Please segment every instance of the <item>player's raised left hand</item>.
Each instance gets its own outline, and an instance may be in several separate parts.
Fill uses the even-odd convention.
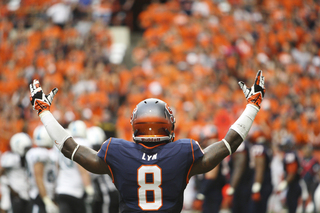
[[[261,104],[262,100],[263,99],[265,94],[264,77],[261,70],[259,70],[256,76],[255,81],[252,87],[250,88],[247,87],[244,82],[241,81],[238,83],[242,90],[247,100],[247,102],[256,106],[260,109]]]
[[[55,88],[47,95],[45,95],[42,89],[38,80],[36,79],[34,79],[32,84],[30,84],[30,100],[34,110],[38,111],[38,115],[44,111],[50,111],[50,108],[53,98],[58,91],[58,90],[59,89]]]

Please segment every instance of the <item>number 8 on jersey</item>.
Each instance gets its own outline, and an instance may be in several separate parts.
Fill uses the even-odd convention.
[[[162,182],[162,175],[161,168],[156,165],[142,165],[142,166],[138,168],[137,172],[138,184],[139,185],[138,192],[139,205],[142,210],[160,210],[158,209],[162,207],[162,188],[160,187]]]

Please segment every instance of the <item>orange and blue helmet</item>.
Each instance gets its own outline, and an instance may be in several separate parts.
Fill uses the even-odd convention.
[[[173,113],[170,107],[163,101],[159,99],[151,98],[140,102],[133,111],[130,122],[132,126],[133,130],[133,140],[138,143],[139,142],[170,142],[174,141],[175,133],[174,135],[175,119]]]

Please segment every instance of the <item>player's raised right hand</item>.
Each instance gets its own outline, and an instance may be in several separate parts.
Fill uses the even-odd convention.
[[[261,70],[259,70],[256,76],[255,81],[252,87],[250,88],[247,87],[244,82],[241,81],[239,82],[238,83],[242,90],[246,98],[248,103],[257,106],[260,110],[260,106],[265,94],[264,77]]]
[[[31,85],[30,83],[30,101],[32,105],[34,110],[38,111],[38,115],[44,111],[50,111],[50,108],[53,98],[58,91],[58,90],[59,89],[55,88],[47,95],[45,95],[40,85],[39,81],[35,79]]]

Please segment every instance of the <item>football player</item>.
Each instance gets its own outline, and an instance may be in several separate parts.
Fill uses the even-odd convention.
[[[56,191],[58,199],[58,204],[60,213],[85,213],[87,209],[85,201],[85,192],[89,198],[93,197],[94,190],[91,184],[91,178],[89,173],[84,169],[80,166],[74,162],[66,158],[60,153],[59,156],[59,172],[57,180],[57,186]],[[83,146],[89,147],[89,142],[86,138],[86,125],[82,120],[78,120],[70,123],[68,127],[69,132],[73,136],[75,141]]]
[[[54,88],[48,95],[44,94],[38,80],[34,80],[30,87],[30,98],[32,106],[37,112],[42,122],[58,148],[65,156],[78,163],[92,173],[109,174],[114,182],[120,194],[120,212],[146,212],[150,211],[167,212],[180,212],[183,204],[183,192],[190,178],[194,175],[210,171],[226,157],[234,152],[246,137],[251,126],[258,112],[265,93],[264,80],[261,69],[259,70],[254,83],[249,89],[244,82],[239,82],[248,103],[243,113],[231,127],[224,139],[209,146],[203,151],[197,142],[191,139],[181,139],[174,141],[174,135],[175,119],[172,111],[166,103],[158,99],[151,98],[140,102],[133,111],[131,118],[131,123],[133,130],[133,142],[117,138],[110,138],[103,144],[98,152],[77,144],[71,136],[57,121],[50,112],[51,103],[58,89]]]
[[[289,213],[295,213],[297,209],[298,203],[299,198],[300,198],[302,193],[302,189],[300,184],[301,174],[301,165],[299,157],[297,152],[294,146],[294,140],[293,136],[289,135],[282,138],[281,142],[280,147],[284,155],[283,160],[283,165],[285,176],[283,180],[278,184],[276,188],[277,192],[281,192],[287,189],[286,194],[286,203],[285,203]]]
[[[116,188],[112,182],[112,180],[109,175],[102,175],[92,174],[92,179],[94,186],[95,190],[95,194],[94,199],[92,205],[92,213],[101,213],[105,212],[114,213],[119,213],[119,197],[118,192]],[[93,126],[87,129],[87,136],[93,150],[98,151],[105,140],[106,139],[106,135],[102,128],[97,126]]]
[[[11,150],[4,153],[1,157],[1,163],[0,176],[2,172],[6,177],[8,183],[7,185],[10,192],[11,207],[13,213],[21,213],[30,212],[30,200],[28,192],[29,188],[28,184],[26,184],[28,179],[27,174],[27,169],[25,157],[26,152],[31,148],[32,144],[31,138],[25,133],[21,132],[13,135],[10,140],[10,144]]]
[[[249,145],[248,141],[244,141],[238,148],[235,153],[231,156],[229,164],[230,168],[230,187],[227,188],[226,193],[228,197],[229,201],[231,205],[232,213],[246,213],[249,211],[250,191],[253,172],[249,165],[250,159],[249,149]]]
[[[303,154],[302,165],[303,170],[301,175],[306,184],[309,196],[309,200],[312,202],[306,207],[311,206],[313,206],[313,213],[317,212],[316,206],[315,204],[314,193],[319,183],[318,176],[318,175],[320,171],[320,166],[319,161],[318,161],[316,156],[314,156],[313,152],[313,148],[312,144],[307,144],[303,146],[302,151]]]
[[[33,136],[34,142],[37,147],[34,147],[29,150],[26,155],[26,159],[28,167],[30,187],[29,194],[33,204],[32,208],[32,212],[37,213],[58,213],[58,208],[54,202],[53,203],[54,195],[55,185],[57,173],[57,151],[53,149],[53,142],[49,136],[44,126],[40,125],[34,131]]]
[[[259,129],[248,139],[252,145],[250,148],[250,155],[253,169],[254,173],[253,180],[251,188],[251,192],[250,211],[248,212],[254,213],[258,212],[263,213],[267,212],[267,206],[270,195],[272,194],[273,188],[271,176],[271,170],[270,166],[272,159],[273,154],[267,138],[262,132],[263,131]]]
[[[222,173],[222,166],[220,162],[215,168],[208,172],[204,174],[194,176],[199,178],[199,192],[196,196],[196,200],[194,202],[195,205],[197,202],[202,206],[198,209],[202,209],[202,213],[216,213],[220,212],[220,209],[223,198],[222,193],[222,189],[226,182],[224,175]],[[200,139],[200,143],[202,147],[206,147],[218,141],[218,132],[217,128],[213,125],[206,125],[202,130]]]
[[[0,213],[9,213],[7,212],[11,211],[11,203],[10,194],[9,183],[8,179],[5,175],[1,175],[3,176],[0,176],[0,192],[1,196],[0,203]]]

